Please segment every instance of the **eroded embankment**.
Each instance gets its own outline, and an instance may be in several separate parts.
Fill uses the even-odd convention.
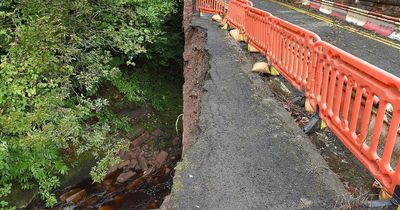
[[[184,75],[183,94],[183,128],[182,141],[183,153],[192,147],[196,142],[198,137],[199,131],[198,123],[200,118],[201,98],[203,91],[203,87],[209,67],[209,55],[205,49],[207,38],[207,32],[204,28],[196,27],[190,25],[193,13],[192,10],[192,1],[184,1],[184,6],[182,26],[183,26],[185,42],[183,56],[184,62],[183,77]],[[160,209],[171,209],[173,204],[171,200],[171,195],[166,197]],[[175,187],[181,184],[173,182]]]
[[[185,48],[183,57],[184,59],[184,72],[183,99],[184,106],[183,110],[184,114],[183,121],[184,126],[183,135],[183,149],[184,151],[190,148],[196,141],[198,133],[198,129],[197,125],[199,121],[200,111],[200,102],[202,93],[202,89],[209,66],[208,61],[209,56],[206,51],[205,48],[207,37],[206,31],[200,27],[195,27],[185,26]]]

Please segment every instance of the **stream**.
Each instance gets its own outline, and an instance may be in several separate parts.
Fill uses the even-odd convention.
[[[117,177],[122,173],[121,169],[109,176],[101,183],[93,184],[91,179],[86,179],[65,193],[66,197],[70,194],[75,194],[83,191],[77,201],[67,202],[63,202],[51,209],[100,209],[104,210],[127,209],[134,209],[141,210],[158,208],[162,204],[164,197],[170,193],[172,186],[173,171],[167,167],[163,167],[152,175],[145,178],[142,177],[143,174],[139,172],[136,177],[133,178],[127,182],[122,184],[117,183]]]
[[[76,210],[83,209],[100,209],[104,210],[129,209],[142,210],[159,208],[163,202],[165,197],[171,192],[175,164],[180,160],[182,147],[181,142],[181,124],[177,128],[175,124],[176,118],[182,110],[182,100],[180,83],[170,82],[164,80],[162,84],[164,88],[169,87],[166,91],[170,94],[168,104],[164,106],[168,108],[166,112],[162,113],[155,111],[152,107],[146,106],[138,106],[128,101],[119,93],[115,87],[109,85],[102,88],[101,96],[110,100],[111,102],[110,108],[117,116],[128,119],[130,124],[136,128],[131,132],[121,131],[119,134],[127,148],[118,152],[120,160],[121,159],[119,163],[109,168],[107,174],[101,183],[94,183],[87,172],[82,173],[74,178],[74,182],[62,187],[55,192],[58,203],[50,209]],[[27,209],[45,209],[43,202],[38,199]],[[82,162],[80,167],[86,164]]]

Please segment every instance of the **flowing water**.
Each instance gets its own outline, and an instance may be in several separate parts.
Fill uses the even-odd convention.
[[[162,167],[149,176],[143,176],[143,172],[139,171],[136,171],[137,174],[126,182],[122,184],[120,184],[116,181],[118,176],[124,171],[121,168],[113,173],[108,175],[102,183],[93,183],[90,178],[84,180],[78,184],[65,190],[59,199],[63,200],[69,197],[75,196],[77,200],[69,198],[74,201],[62,201],[51,209],[100,209],[105,210],[128,209],[142,210],[147,209],[152,209],[160,207],[164,199],[170,192],[172,187],[173,169],[175,162],[168,167]]]

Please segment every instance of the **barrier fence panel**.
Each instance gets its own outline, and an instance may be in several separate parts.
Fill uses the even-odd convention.
[[[245,12],[247,7],[252,7],[252,5],[251,1],[245,0],[230,0],[229,4],[229,8],[226,15],[226,19],[228,24],[233,27],[238,29],[242,32],[244,32],[245,28],[244,23],[245,25]]]
[[[197,0],[196,3],[196,7],[198,11],[213,14],[217,14],[221,15],[225,14],[225,8],[226,4],[225,1],[221,0]]]
[[[253,45],[253,46],[263,54],[266,55],[267,49],[268,49],[270,44],[269,42],[270,24],[268,23],[268,19],[271,15],[271,14],[259,9],[252,7],[248,7],[246,11],[245,22],[245,29],[246,35],[248,39],[249,44]]]
[[[316,61],[314,67],[316,74],[311,80],[313,80],[310,97],[314,99],[320,110],[320,115],[327,125],[346,146],[365,166],[381,183],[391,194],[395,187],[400,184],[400,174],[399,161],[400,149],[396,139],[399,141],[398,130],[400,119],[400,79],[382,70],[323,41],[319,41],[314,45],[314,50],[317,55]],[[374,102],[378,97],[379,101],[375,109]],[[392,107],[393,110],[388,111],[387,107]],[[388,114],[392,118],[387,118]]]
[[[299,90],[305,88],[305,92],[308,93],[309,86],[307,86],[307,78],[309,74],[312,74],[311,69],[311,62],[316,53],[313,50],[314,43],[320,40],[319,36],[307,30],[283,20],[273,16],[269,16],[268,21],[271,29],[270,33],[269,42],[271,45],[267,52],[267,56],[274,67],[277,68],[280,73]]]

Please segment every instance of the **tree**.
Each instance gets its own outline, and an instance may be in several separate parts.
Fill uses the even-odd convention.
[[[42,199],[46,200],[47,207],[57,202],[52,192],[60,183],[58,175],[68,173],[71,161],[85,153],[91,153],[99,162],[92,170],[92,175],[95,181],[101,180],[108,166],[116,162],[116,153],[121,147],[119,140],[110,127],[113,122],[106,120],[99,120],[99,115],[107,104],[107,100],[94,96],[101,82],[115,80],[120,74],[120,67],[122,61],[134,66],[138,59],[148,58],[165,37],[163,26],[165,18],[176,12],[177,2],[173,0],[21,0],[0,0],[0,52],[1,58],[0,71],[0,200],[10,192],[10,187],[14,184],[26,189],[37,188]],[[143,100],[138,93],[138,101]],[[2,205],[6,205],[3,200]]]

